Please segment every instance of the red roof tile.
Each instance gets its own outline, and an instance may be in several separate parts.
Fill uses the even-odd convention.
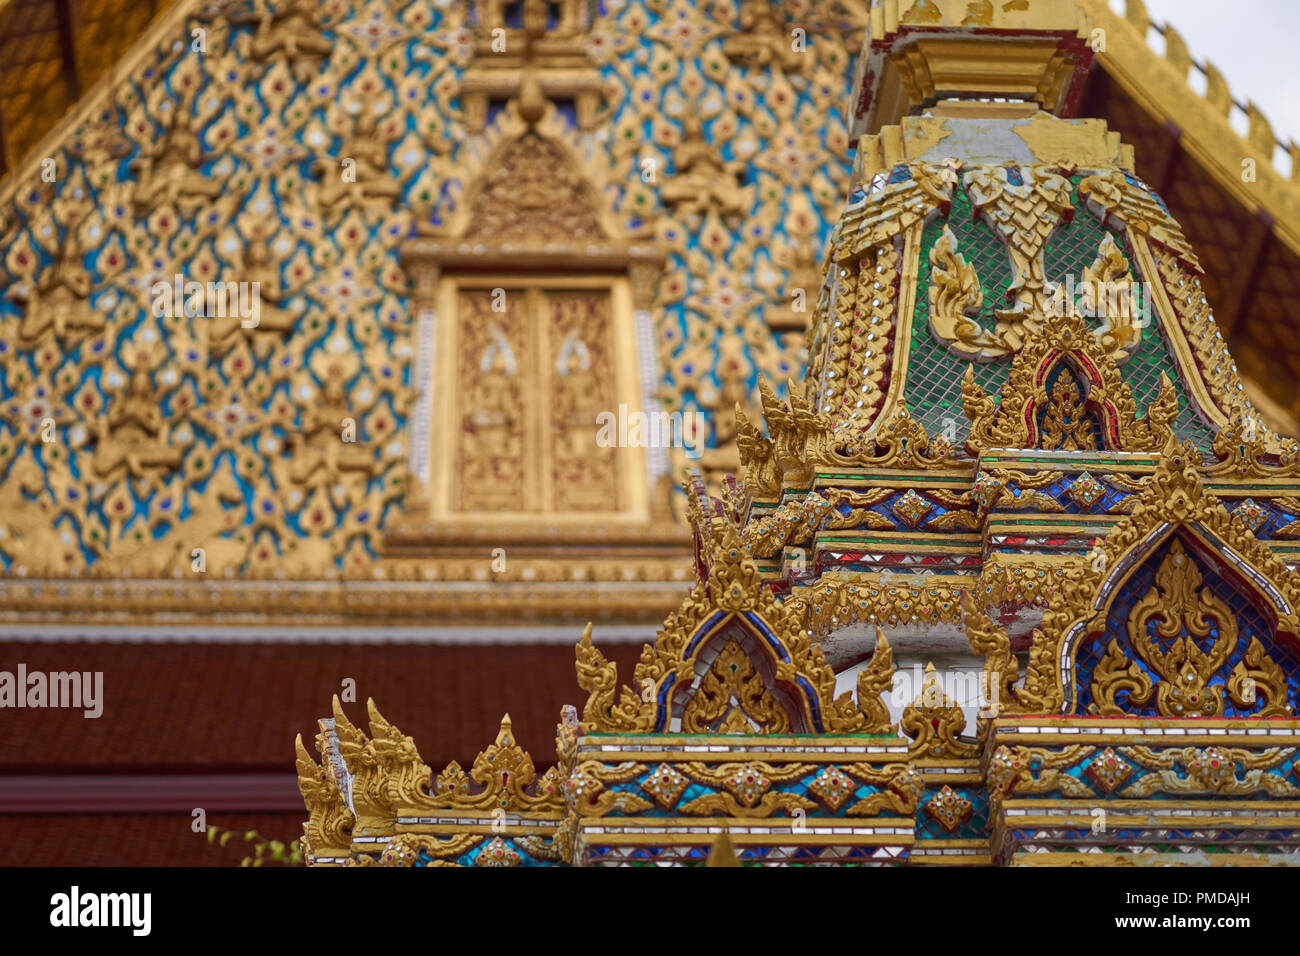
[[[331,695],[340,691],[344,678],[356,680],[357,703],[344,705],[352,721],[365,729],[365,698],[373,697],[384,716],[414,738],[426,762],[437,771],[453,758],[466,767],[495,738],[502,714],[510,712],[516,737],[540,768],[554,761],[554,730],[563,704],[583,705],[586,694],[576,685],[573,645],[532,644],[515,646],[331,644],[0,643],[0,670],[14,671],[20,661],[31,671],[103,671],[104,716],[86,720],[80,710],[6,710],[0,716],[0,765],[9,773],[80,772],[94,770],[153,772],[180,770],[292,772],[294,734],[313,740],[318,717],[329,716]],[[614,642],[600,649],[619,666],[620,679],[630,683],[641,645]]]
[[[242,858],[252,854],[250,846],[233,838],[226,847],[208,842],[205,834],[192,832],[189,814],[49,814],[0,816],[0,866],[238,866]],[[266,838],[288,842],[301,837],[304,814],[213,814],[207,823],[243,833],[253,829]]]

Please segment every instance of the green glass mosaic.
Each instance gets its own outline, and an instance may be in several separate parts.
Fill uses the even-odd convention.
[[[970,428],[961,405],[961,385],[968,363],[953,356],[931,333],[928,318],[928,292],[931,270],[929,254],[946,221],[937,219],[926,226],[922,239],[906,398],[910,410],[933,436],[949,434],[964,442]],[[1160,322],[1153,316],[1152,324],[1144,330],[1139,350],[1120,369],[1131,389],[1141,415],[1158,394],[1161,374],[1166,374],[1178,389],[1179,411],[1174,430],[1179,439],[1190,439],[1205,452],[1209,450],[1213,435],[1194,410],[1192,400],[1180,378]],[[958,241],[958,251],[974,266],[980,277],[986,303],[978,321],[986,328],[994,328],[993,310],[1002,307],[1012,280],[1011,264],[1001,240],[982,222],[976,221],[969,198],[960,187],[955,190],[948,224]],[[1108,230],[1078,202],[1077,183],[1072,199],[1077,211],[1071,225],[1057,230],[1045,247],[1045,270],[1048,281],[1061,282],[1068,273],[1077,278],[1096,259],[1098,247]],[[990,394],[1004,386],[1010,371],[1010,359],[976,367],[976,382]]]
[[[919,260],[917,294],[909,359],[906,398],[910,412],[922,423],[931,436],[946,436],[963,443],[969,432],[969,424],[962,409],[961,385],[968,363],[953,356],[931,332],[928,316],[928,293],[931,272],[930,251],[947,223],[958,240],[958,250],[978,272],[984,294],[987,315],[982,314],[978,320],[985,328],[992,329],[991,308],[1001,307],[1013,278],[1010,261],[999,238],[982,223],[973,220],[973,208],[967,195],[960,186],[955,189],[948,220],[936,219],[925,226]],[[976,365],[976,381],[987,392],[997,392],[1007,380],[1010,362],[999,362],[988,365]]]

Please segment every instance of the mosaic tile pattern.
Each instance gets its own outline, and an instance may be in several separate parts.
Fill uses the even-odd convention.
[[[1252,637],[1258,638],[1271,658],[1281,667],[1287,678],[1288,699],[1294,701],[1300,691],[1300,655],[1270,639],[1272,629],[1262,613],[1232,584],[1189,549],[1188,553],[1197,564],[1206,587],[1229,607],[1238,624],[1238,643],[1225,663],[1209,682],[1211,686],[1224,687],[1228,676],[1245,655]],[[1111,607],[1107,621],[1106,635],[1078,647],[1076,671],[1078,699],[1077,712],[1086,713],[1092,701],[1093,672],[1103,657],[1112,638],[1119,640],[1122,651],[1155,683],[1161,681],[1129,643],[1126,625],[1134,604],[1152,588],[1166,548],[1161,548],[1147,559],[1129,579]],[[1249,717],[1262,703],[1243,711],[1238,709],[1225,692],[1223,696],[1223,717]],[[1157,716],[1154,694],[1152,700],[1143,705],[1130,705],[1127,710],[1135,716]],[[1196,642],[1206,652],[1218,635],[1218,629],[1212,625],[1209,637]],[[1168,643],[1156,639],[1161,651],[1168,649]],[[1127,691],[1121,691],[1121,699],[1127,698]],[[1154,628],[1155,620],[1147,622]]]
[[[907,400],[912,413],[921,420],[931,435],[944,434],[946,419],[955,419],[958,439],[963,442],[970,431],[961,404],[961,383],[969,363],[955,359],[930,332],[928,317],[929,254],[946,224],[958,238],[958,250],[979,274],[986,304],[978,321],[987,329],[993,329],[992,309],[1002,306],[1013,277],[1009,259],[999,238],[981,222],[975,220],[969,197],[959,186],[954,192],[949,218],[932,221],[924,230],[918,272],[918,289],[909,362]],[[1208,450],[1214,436],[1193,410],[1190,397],[1182,385],[1158,321],[1154,317],[1151,326],[1144,330],[1141,345],[1121,370],[1141,413],[1158,394],[1162,372],[1178,387],[1180,410],[1174,429],[1179,438],[1193,440],[1201,450]],[[1077,276],[1096,259],[1098,247],[1109,230],[1079,204],[1076,187],[1072,199],[1077,209],[1071,224],[1057,230],[1045,246],[1045,269],[1047,280],[1059,283],[1068,272]],[[994,394],[1007,382],[1010,360],[975,365],[975,380],[987,393]],[[1123,249],[1122,236],[1114,234]]]
[[[420,0],[333,0],[312,6],[314,22],[300,28],[294,61],[280,48],[254,62],[256,17],[219,17],[241,3],[204,5],[211,56],[169,38],[120,80],[109,105],[68,136],[56,154],[58,181],[21,190],[0,211],[0,419],[0,509],[37,514],[29,534],[0,541],[0,570],[27,576],[180,572],[179,554],[202,545],[234,575],[368,573],[380,534],[405,497],[414,341],[409,290],[396,250],[416,220],[444,224],[463,202],[500,115],[493,107],[485,136],[470,135],[458,90],[476,52],[470,5]],[[669,410],[701,410],[710,421],[710,448],[732,441],[724,425],[737,399],[754,405],[758,377],[780,384],[802,368],[801,334],[775,333],[763,323],[764,310],[788,304],[792,269],[816,258],[846,195],[849,163],[843,113],[862,15],[847,4],[783,10],[808,30],[808,49],[782,71],[728,51],[727,41],[741,32],[741,5],[733,0],[599,0],[586,50],[605,84],[608,118],[592,134],[578,131],[572,102],[557,102],[553,122],[619,222],[632,231],[651,223],[669,258],[654,300],[662,398]],[[230,336],[213,346],[207,319],[154,317],[146,293],[156,280],[180,274],[200,282],[241,277],[258,255],[281,283],[286,332]],[[735,177],[736,209],[703,213],[666,201],[666,185],[685,169],[688,118]],[[56,328],[26,343],[24,297],[64,281],[76,292]],[[118,462],[95,456],[100,430],[150,407],[152,439]],[[341,468],[317,439],[347,416],[356,422],[358,440]],[[373,158],[362,202],[331,179],[344,159]],[[147,178],[173,131],[177,149],[197,151],[198,164]],[[642,181],[642,158],[657,161],[657,179]],[[57,442],[40,441],[47,418],[56,421]]]

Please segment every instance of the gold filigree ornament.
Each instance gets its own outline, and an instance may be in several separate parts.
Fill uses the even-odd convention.
[[[422,761],[413,741],[384,719],[372,700],[367,699],[371,739],[350,722],[343,711],[339,697],[335,694],[332,701],[334,731],[337,736],[339,755],[353,777],[352,802],[357,821],[356,833],[360,835],[391,832],[398,812],[392,797],[429,784],[429,769]]]
[[[980,325],[975,319],[984,301],[978,273],[957,251],[958,240],[946,224],[930,252],[931,274],[929,317],[932,331],[937,338],[946,343],[953,354],[971,361],[986,362],[1009,352],[1006,343]]]
[[[468,775],[453,760],[436,778],[428,798],[422,805],[429,808],[446,808],[487,811],[500,810],[535,813],[560,812],[564,805],[564,782],[559,770],[554,767],[538,778],[530,755],[514,741],[511,718],[506,714],[502,719],[499,732],[493,743],[478,755]]]
[[[556,838],[565,853],[571,852],[571,830],[576,823],[576,817],[601,817],[617,813],[628,815],[638,814],[653,808],[653,803],[629,791],[611,789],[611,785],[628,783],[646,771],[645,764],[623,763],[613,766],[606,765],[594,760],[587,760],[580,763],[569,775],[564,782],[569,811]]]
[[[809,360],[807,380],[815,384],[819,411],[832,416],[836,431],[861,435],[875,424],[881,410],[887,407],[891,378],[895,373],[895,350],[888,347],[899,325],[899,313],[912,293],[904,279],[905,249],[917,245],[925,222],[934,214],[948,215],[959,164],[954,161],[940,164],[910,163],[906,177],[892,177],[882,171],[857,191],[830,238],[827,256],[828,277],[807,336]]]
[[[822,769],[808,786],[808,790],[832,813],[836,812],[851,798],[856,787],[855,782],[836,766],[830,766]]]
[[[961,707],[943,691],[934,665],[931,661],[926,667],[923,685],[916,699],[904,709],[900,725],[903,732],[913,739],[910,752],[913,757],[934,759],[949,758],[967,758],[975,756],[980,748],[976,742],[959,739],[966,723],[966,717]]]
[[[782,471],[782,482],[784,488],[808,488],[812,481],[808,446],[819,436],[830,431],[831,423],[829,415],[818,412],[808,379],[799,387],[792,381],[788,383],[789,403],[783,402],[765,380],[760,380],[759,387],[764,417],[773,446],[773,452]]]
[[[682,727],[685,732],[704,734],[767,733],[788,733],[791,729],[788,715],[776,700],[738,643],[733,639],[728,641],[704,676],[697,691],[690,699],[682,713]]]
[[[986,704],[981,713],[981,717],[993,717],[1020,712],[1016,688],[1020,675],[1018,662],[1012,653],[1010,639],[1005,629],[996,625],[977,599],[967,591],[962,596],[968,641],[973,652],[983,656],[985,660],[982,677]]]
[[[1130,706],[1150,702],[1154,690],[1157,710],[1161,717],[1222,717],[1225,694],[1238,709],[1251,710],[1261,695],[1264,703],[1253,716],[1283,716],[1288,713],[1286,676],[1253,635],[1243,659],[1233,668],[1226,685],[1211,684],[1236,648],[1239,640],[1238,625],[1230,607],[1202,585],[1202,578],[1197,566],[1178,539],[1173,539],[1150,590],[1134,604],[1126,623],[1129,641],[1142,661],[1160,680],[1155,683],[1137,663],[1126,658],[1118,638],[1112,639],[1103,660],[1094,671],[1091,712],[1107,716],[1120,716],[1129,710],[1118,701],[1118,693],[1126,690]],[[1207,651],[1199,643],[1213,636]]]
[[[780,812],[792,815],[795,810],[811,811],[817,809],[817,803],[798,794],[771,790],[774,785],[792,782],[807,774],[813,768],[807,764],[791,764],[778,767],[760,761],[744,763],[725,763],[714,765],[692,762],[681,765],[685,773],[695,781],[715,788],[720,792],[705,794],[679,807],[682,814],[708,816],[718,814],[734,817],[767,817]]]
[[[1078,384],[1070,376],[1061,376],[1050,389],[1048,406],[1043,417],[1041,439],[1042,447],[1062,451],[1097,451],[1096,438]]]
[[[1052,430],[1050,416],[1045,427],[1039,417],[1053,405],[1048,383],[1055,368],[1064,362],[1061,377],[1069,376],[1080,389],[1074,398],[1062,393],[1057,399],[1061,411],[1070,410],[1063,420],[1077,436],[1074,423],[1083,412],[1093,419],[1105,450],[1158,452],[1172,436],[1172,424],[1178,413],[1176,389],[1163,374],[1161,388],[1144,417],[1139,417],[1132,393],[1106,348],[1078,314],[1057,319],[1031,335],[1014,359],[1008,379],[996,401],[976,383],[972,364],[962,385],[963,405],[971,426],[967,447],[974,455],[987,448],[1046,448],[1056,450],[1065,437],[1063,426]]]
[[[1266,620],[1276,622],[1271,634],[1259,636],[1277,642],[1297,641],[1300,630],[1300,579],[1212,494],[1206,491],[1198,467],[1201,455],[1189,441],[1180,446],[1170,440],[1149,483],[1141,491],[1131,514],[1121,519],[1082,561],[1054,580],[1055,590],[1045,610],[1042,625],[1034,631],[1028,672],[1016,698],[1033,712],[1072,712],[1075,706],[1075,659],[1079,646],[1105,638],[1110,608],[1133,573],[1177,535],[1167,550],[1174,559],[1180,554],[1191,564],[1189,544],[1220,554]],[[1193,593],[1200,577],[1170,559],[1154,591],[1140,602],[1140,620],[1129,621],[1141,629],[1163,603],[1172,606],[1161,632],[1172,627],[1173,608],[1190,612],[1194,635],[1209,625],[1202,618],[1213,611],[1223,628],[1234,616],[1221,604]],[[1260,641],[1234,670],[1226,690],[1230,698],[1236,693],[1244,703],[1251,694],[1265,694],[1267,713],[1286,713],[1284,688]],[[1140,697],[1146,693],[1148,678],[1112,649],[1101,671],[1109,687],[1107,699],[1119,692],[1123,679]],[[1209,677],[1205,664],[1189,647],[1175,657],[1158,659],[1177,682],[1196,687]],[[1197,693],[1198,712],[1204,717],[1204,690]],[[1165,703],[1173,717],[1171,693]]]
[[[506,868],[519,866],[522,862],[522,856],[508,843],[499,837],[495,837],[484,845],[475,858],[474,866]]]
[[[970,800],[946,784],[925,804],[924,809],[927,815],[944,827],[950,833],[956,830],[974,814],[974,806]]]
[[[483,839],[478,834],[458,834],[443,838],[428,834],[403,833],[395,836],[386,843],[376,861],[364,854],[358,854],[353,857],[355,865],[376,865],[384,867],[414,867],[422,854],[432,858],[426,865],[456,866],[454,862],[441,858],[457,856],[471,849]]]
[[[859,732],[875,734],[892,735],[897,732],[897,726],[892,720],[884,696],[892,690],[895,671],[892,649],[881,629],[876,627],[876,642],[872,657],[858,673],[857,684],[857,702],[866,717],[866,724]]]
[[[813,463],[818,466],[868,468],[893,468],[923,470],[952,470],[962,467],[956,457],[956,449],[950,441],[942,437],[932,439],[920,421],[911,415],[905,402],[900,399],[897,410],[867,434],[849,432],[842,435],[823,433],[816,436],[817,441],[810,452]]]
[[[785,501],[774,510],[760,518],[746,523],[741,533],[742,541],[751,554],[757,557],[771,557],[787,546],[807,544],[833,510],[833,504],[823,493],[809,492],[806,496]]]
[[[412,740],[382,716],[372,700],[368,702],[370,737],[348,720],[336,695],[332,722],[341,764],[352,775],[351,796],[358,834],[391,833],[398,816],[431,815],[434,810],[452,810],[493,819],[502,812],[557,818],[565,809],[563,767],[553,767],[538,779],[530,755],[515,743],[509,716],[504,716],[495,742],[479,754],[467,775],[454,760],[434,779]]]
[[[1207,477],[1216,477],[1249,479],[1262,478],[1300,478],[1300,442],[1293,438],[1282,438],[1271,433],[1243,403],[1237,403],[1231,410],[1228,422],[1217,432],[1212,444],[1212,450],[1218,461],[1205,467],[1204,472]]]
[[[763,435],[747,416],[739,402],[735,407],[735,416],[737,432],[736,440],[741,463],[744,470],[743,487],[754,500],[780,498],[783,473],[776,457],[773,441]]]
[[[853,817],[872,817],[888,810],[905,817],[914,817],[925,791],[924,776],[920,769],[910,763],[891,763],[877,768],[861,763],[844,766],[845,771],[855,779],[882,788],[875,793],[870,794],[848,808],[845,815]]]
[[[1200,266],[1179,225],[1153,195],[1131,182],[1123,169],[1111,168],[1085,177],[1078,184],[1078,194],[1084,205],[1106,225],[1116,224],[1170,252],[1199,272]]]
[[[1170,336],[1187,384],[1196,398],[1199,412],[1206,421],[1221,428],[1227,425],[1245,398],[1245,388],[1227,344],[1227,337],[1215,319],[1198,268],[1194,268],[1170,250],[1156,247],[1152,249],[1162,287],[1177,318],[1175,330],[1178,334]],[[1295,440],[1278,436],[1260,424],[1256,436],[1266,454],[1279,456],[1280,464],[1293,465],[1297,460]]]
[[[832,237],[830,258],[837,263],[858,259],[888,244],[902,233],[919,230],[936,211],[946,216],[958,181],[959,160],[943,163],[908,163],[910,176],[891,183],[888,174],[879,174],[865,186],[862,202],[852,205],[843,215]]]
[[[1147,319],[1138,314],[1140,289],[1132,278],[1129,261],[1120,250],[1111,234],[1107,233],[1100,242],[1097,259],[1081,272],[1082,305],[1085,312],[1104,321],[1096,333],[1103,347],[1117,364],[1123,363],[1137,351]],[[1071,310],[1078,308],[1072,303],[1068,303]],[[1061,295],[1063,306],[1067,297]]]
[[[961,596],[970,584],[964,580],[950,578],[943,582],[910,586],[905,575],[831,572],[822,576],[814,585],[793,588],[787,602],[806,615],[805,620],[816,635],[824,635],[838,628],[856,623],[893,627],[917,624],[959,624],[961,620]]]
[[[963,467],[951,442],[942,437],[932,439],[920,421],[913,417],[902,399],[889,417],[870,426],[866,418],[834,421],[828,412],[817,410],[810,378],[801,386],[788,382],[790,403],[783,402],[767,384],[760,381],[765,420],[771,437],[772,451],[782,469],[784,489],[809,488],[816,470],[828,468],[892,468],[951,471]]]
[[[1093,785],[1104,793],[1112,793],[1126,782],[1133,774],[1134,768],[1121,757],[1109,746],[1094,755],[1083,771]]]
[[[1275,769],[1294,755],[1294,748],[1274,747],[1259,751],[1220,746],[1175,748],[1157,750],[1142,746],[1121,748],[1121,754],[1138,765],[1156,771],[1142,776],[1120,793],[1127,798],[1149,797],[1157,793],[1184,795],[1189,794],[1246,795],[1262,792],[1275,797],[1293,797],[1300,793],[1300,788]]]
[[[872,425],[886,397],[893,360],[893,350],[887,346],[895,333],[900,303],[902,258],[893,238],[862,250],[846,260],[830,258],[829,277],[808,334],[809,365],[805,380],[816,384],[817,410],[830,417],[836,429],[863,430]]]
[[[730,732],[810,732],[865,733],[878,723],[878,711],[873,701],[855,703],[850,691],[835,697],[836,678],[808,624],[803,602],[784,603],[763,583],[756,562],[741,540],[738,514],[707,495],[698,477],[688,484],[689,514],[695,529],[698,582],[676,611],[667,617],[654,643],[645,645],[635,672],[635,687],[618,687],[616,669],[592,643],[590,624],[576,648],[579,685],[588,693],[581,726],[583,732],[665,732],[674,717],[689,719],[692,727],[712,726],[721,720]],[[696,683],[697,666],[713,677]]]
[[[842,489],[828,489],[809,493],[802,498],[792,498],[761,517],[748,521],[741,531],[742,542],[754,557],[772,557],[788,546],[809,544],[820,529],[858,528],[864,526],[893,531],[894,523],[871,508],[893,495],[894,489],[884,488],[859,492]],[[837,509],[846,505],[849,510],[842,513]]]
[[[991,813],[995,816],[1001,812],[1002,801],[1014,793],[1021,796],[1041,795],[1054,793],[1073,798],[1095,796],[1086,783],[1066,771],[1094,752],[1094,748],[1084,745],[1073,745],[1058,751],[1042,748],[1001,746],[989,757],[985,773],[990,800]]]

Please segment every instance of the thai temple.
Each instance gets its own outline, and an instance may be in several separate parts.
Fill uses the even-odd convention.
[[[0,695],[0,863],[232,863],[207,828],[253,831],[322,866],[942,865],[1274,865],[1300,860],[1300,147],[1134,0],[0,0],[0,671],[86,677],[79,701]]]

